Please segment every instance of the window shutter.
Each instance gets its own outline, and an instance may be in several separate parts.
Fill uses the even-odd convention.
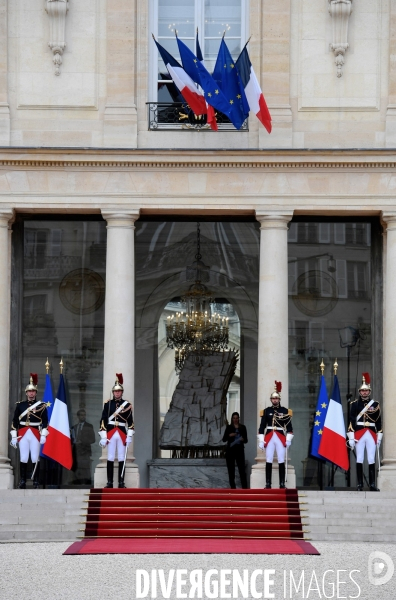
[[[338,290],[338,298],[347,298],[347,269],[345,260],[336,260],[336,278]]]

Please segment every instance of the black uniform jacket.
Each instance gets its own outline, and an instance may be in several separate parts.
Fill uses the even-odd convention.
[[[45,403],[41,402],[32,410],[31,410],[22,417],[20,417],[25,411],[33,406],[37,402],[37,398],[32,401],[24,400],[16,404],[16,406],[12,422],[12,429],[18,430],[18,428],[31,426],[39,431],[43,428],[47,428],[48,424],[48,420],[47,407]]]
[[[246,426],[240,423],[238,429],[239,434],[243,441],[234,444],[238,436],[230,436],[230,434],[235,433],[237,428],[232,424],[227,425],[223,437],[223,442],[227,442],[227,450],[231,450],[231,451],[244,448],[244,444],[248,442],[247,431]]]
[[[359,418],[357,418],[360,413],[370,401],[370,399],[364,400],[360,397],[350,403],[350,421],[348,431],[352,431],[356,432],[361,430],[368,429],[374,433],[382,432],[382,423],[380,406],[378,402],[375,400],[368,410]]]
[[[133,419],[132,406],[127,400],[127,404],[124,407],[116,416],[111,419],[112,423],[108,422],[114,413],[125,401],[123,398],[117,401],[113,398],[105,403],[102,414],[100,426],[100,429],[108,432],[112,431],[116,427],[120,427],[121,430],[127,433],[128,429],[134,429]]]
[[[282,406],[275,407],[273,406],[268,406],[264,411],[261,421],[259,429],[259,434],[264,434],[265,429],[269,427],[273,427],[282,428],[283,432],[279,430],[277,430],[279,434],[293,433],[291,417],[287,408]],[[267,430],[267,434],[271,432],[273,430]]]

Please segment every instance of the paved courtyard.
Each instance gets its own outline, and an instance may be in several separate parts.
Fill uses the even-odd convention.
[[[233,595],[232,582],[221,593],[220,574],[211,573],[208,596],[203,587],[203,598],[261,597],[288,598],[349,598],[395,600],[396,573],[386,584],[378,585],[369,582],[368,564],[371,556],[371,580],[378,582],[396,563],[396,544],[315,542],[314,546],[320,551],[321,556],[241,555],[122,555],[66,556],[61,555],[70,544],[66,542],[37,543],[0,543],[1,580],[0,585],[0,600],[18,600],[37,597],[41,600],[67,599],[80,600],[99,600],[116,597],[124,600],[136,598],[137,569],[147,571],[150,579],[162,569],[167,583],[171,570],[184,569],[188,572],[181,575],[188,582],[180,591],[186,595],[179,595],[173,584],[170,595],[164,596],[158,581],[157,596],[151,585],[146,596],[142,587],[140,597],[170,598],[176,600],[180,597],[200,597],[196,595],[190,596],[190,573],[194,570],[202,570],[203,581],[210,569],[219,570],[237,570],[242,578],[244,569],[248,570],[249,582],[254,571],[259,570],[254,585],[249,587],[249,596]],[[267,576],[275,583],[268,589],[274,596],[264,595],[264,570],[275,569]],[[225,580],[231,580],[232,573],[224,573]],[[219,588],[216,594],[216,580]],[[232,540],[224,543],[232,545]]]

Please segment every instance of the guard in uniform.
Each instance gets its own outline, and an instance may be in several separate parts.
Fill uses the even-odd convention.
[[[369,469],[369,487],[370,491],[379,491],[375,482],[375,460],[376,448],[380,447],[383,435],[380,406],[378,402],[370,398],[371,392],[370,378],[369,373],[362,373],[362,384],[359,389],[359,398],[350,402],[350,422],[348,428],[348,442],[351,449],[356,448],[357,490],[362,492],[363,488],[363,472],[364,452],[366,448]]]
[[[108,448],[107,473],[107,483],[106,488],[113,488],[114,468],[114,463],[116,451],[119,465],[119,479],[118,488],[125,488],[124,477],[122,473],[125,459],[126,447],[130,445],[134,432],[134,428],[132,406],[129,401],[123,399],[123,377],[121,373],[116,375],[116,380],[112,390],[113,398],[105,403],[103,410],[100,426],[100,445]]]
[[[266,449],[266,484],[265,489],[271,489],[272,477],[272,466],[275,449],[276,450],[279,467],[279,486],[281,489],[285,488],[285,463],[286,447],[290,447],[293,436],[293,431],[291,419],[293,412],[280,405],[282,384],[276,381],[274,391],[270,397],[272,406],[266,408],[263,413],[259,429],[259,442],[258,447],[262,450]]]
[[[11,438],[11,445],[16,449],[19,443],[20,457],[20,482],[18,487],[21,489],[26,489],[27,469],[27,465],[30,455],[32,463],[35,465],[34,470],[33,487],[37,490],[39,486],[38,469],[35,464],[39,461],[40,445],[45,443],[48,433],[48,417],[46,404],[36,399],[38,386],[38,379],[37,374],[31,373],[29,384],[25,387],[26,399],[17,403],[12,421]]]

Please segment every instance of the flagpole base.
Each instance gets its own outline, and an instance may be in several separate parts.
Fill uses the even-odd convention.
[[[13,469],[10,464],[9,459],[4,457],[0,457],[0,489],[14,489],[14,478]]]
[[[250,489],[260,489],[265,488],[266,482],[266,460],[264,454],[255,458],[257,464],[253,465],[252,468],[250,480]],[[287,476],[286,487],[292,489],[296,488],[296,478],[295,469],[288,458]],[[272,488],[279,488],[279,466],[276,458],[274,457],[272,473]]]

